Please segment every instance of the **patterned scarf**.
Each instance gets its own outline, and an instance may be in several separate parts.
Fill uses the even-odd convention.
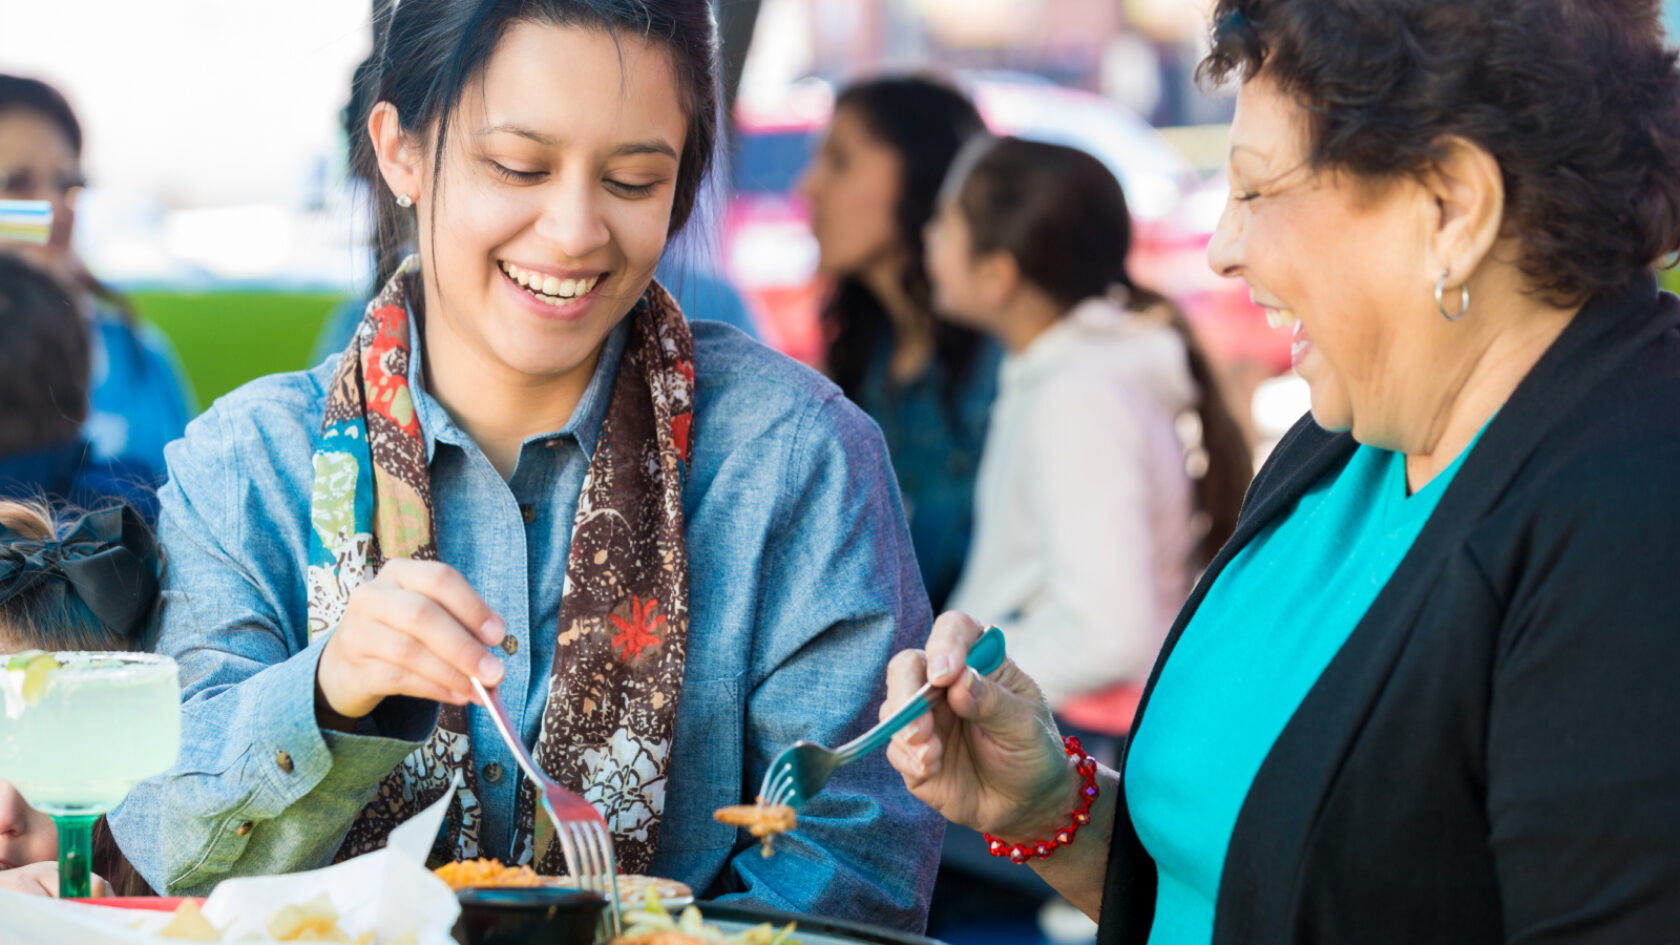
[[[547,775],[591,801],[610,824],[621,872],[647,873],[656,848],[687,641],[688,595],[681,480],[691,451],[693,392],[692,337],[674,300],[655,282],[631,310],[632,324],[574,520],[546,707],[533,756]],[[410,359],[409,301],[418,290],[418,258],[409,257],[373,302],[334,375],[315,452],[308,582],[310,639],[338,626],[352,590],[392,557],[438,558],[425,445],[408,382]],[[357,815],[339,852],[339,860],[382,847],[391,829],[441,796],[457,772],[463,780],[431,856],[437,862],[478,857],[482,822],[466,708],[445,705],[434,736],[383,780],[374,799]],[[536,796],[527,782],[518,795],[513,861],[551,875],[563,871],[559,844],[539,846],[533,835]]]

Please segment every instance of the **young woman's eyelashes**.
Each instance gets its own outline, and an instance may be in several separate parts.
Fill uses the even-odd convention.
[[[603,180],[604,185],[619,196],[632,199],[638,199],[650,196],[667,180],[662,178],[642,183],[620,180],[610,177]],[[486,159],[486,163],[494,175],[510,183],[517,184],[534,184],[540,182],[550,176],[548,171],[527,171],[509,167],[494,159]]]

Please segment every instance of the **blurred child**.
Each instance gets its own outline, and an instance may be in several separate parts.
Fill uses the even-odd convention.
[[[0,253],[0,336],[7,340],[0,348],[0,497],[48,496],[92,508],[118,499],[134,506],[149,520],[155,518],[155,489],[161,478],[159,471],[142,463],[98,458],[85,436],[90,396],[90,336],[86,321],[78,316],[70,295],[56,278],[18,257]]]
[[[136,649],[157,597],[157,557],[151,532],[130,507],[116,505],[75,517],[57,517],[45,503],[0,500],[0,655],[33,649],[64,651],[122,651]],[[0,780],[0,888],[36,894],[58,894],[58,836],[51,817],[32,808],[14,788]],[[94,830],[93,870],[111,882],[95,878],[95,894],[148,895],[150,891],[117,848],[103,818]],[[69,575],[64,565],[98,558],[109,578],[96,587],[83,585]]]
[[[1194,578],[1233,530],[1251,468],[1248,448],[1183,317],[1165,298],[1134,283],[1126,267],[1131,221],[1120,185],[1098,159],[1072,148],[1005,138],[973,143],[954,165],[928,236],[928,267],[941,313],[996,338],[1007,350],[977,484],[975,539],[949,606],[1003,627],[1013,660],[1039,683],[1057,714],[1078,727],[1119,735],[1127,732],[1141,686]]]

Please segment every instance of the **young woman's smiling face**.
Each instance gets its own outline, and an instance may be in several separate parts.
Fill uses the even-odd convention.
[[[481,79],[468,86],[450,120],[438,186],[433,187],[433,150],[408,140],[399,161],[381,161],[392,191],[414,198],[426,295],[428,362],[436,370],[440,345],[453,349],[446,361],[517,383],[540,383],[591,370],[602,342],[644,291],[664,251],[688,122],[669,51],[631,36],[593,29],[520,22],[512,25],[491,54]]]

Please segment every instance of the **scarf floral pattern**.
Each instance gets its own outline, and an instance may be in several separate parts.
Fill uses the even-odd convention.
[[[694,380],[692,336],[674,300],[655,282],[629,313],[632,324],[574,519],[547,702],[533,757],[550,777],[587,798],[608,820],[621,872],[647,872],[657,846],[689,627],[687,569],[681,487],[692,448]],[[351,592],[391,557],[438,558],[426,450],[409,385],[411,293],[417,288],[418,261],[410,256],[373,302],[334,375],[314,456],[310,559],[307,570],[310,638],[329,632],[343,618]],[[466,708],[443,705],[435,734],[383,780],[374,799],[359,813],[339,851],[339,860],[381,847],[393,828],[441,796],[457,774],[463,779],[431,855],[436,862],[479,857],[481,818]],[[552,875],[562,871],[561,849],[537,842],[535,793],[527,782],[517,796],[513,861]]]

